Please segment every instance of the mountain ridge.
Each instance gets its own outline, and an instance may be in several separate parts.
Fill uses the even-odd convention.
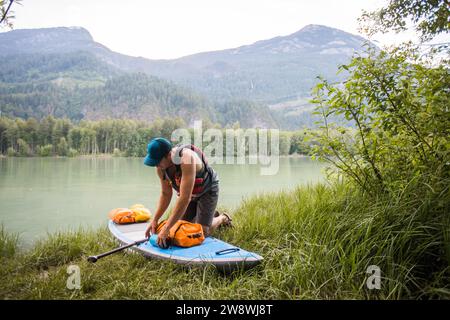
[[[353,54],[362,50],[362,44],[368,40],[338,29],[320,25],[308,25],[287,36],[279,36],[228,49],[196,53],[175,59],[151,59],[130,56],[115,52],[95,41],[87,29],[80,27],[66,27],[14,30],[0,34],[0,56],[24,54],[35,55],[69,55],[78,52],[88,52],[104,63],[121,72],[138,72],[157,77],[198,93],[217,105],[228,106],[230,101],[248,101],[256,103],[249,108],[242,106],[253,112],[260,110],[255,105],[261,105],[261,114],[267,114],[267,105],[281,105],[288,102],[290,112],[283,115],[283,108],[269,108],[273,118],[255,122],[273,123],[274,119],[282,123],[289,123],[289,127],[302,123],[302,110],[309,110],[304,102],[293,107],[289,101],[305,101],[316,82],[319,75],[333,81],[343,80],[343,76],[336,75],[339,64],[347,63]],[[107,68],[97,68],[100,73],[92,75],[104,82],[110,77]],[[88,77],[86,70],[78,68],[76,74],[84,79]],[[233,111],[229,114],[242,116],[239,112]],[[50,79],[54,74],[42,76]],[[237,121],[247,119],[233,119]],[[254,114],[250,117],[259,116]],[[81,71],[85,72],[80,76]]]

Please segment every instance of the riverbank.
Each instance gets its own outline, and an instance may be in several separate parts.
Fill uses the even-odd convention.
[[[0,299],[265,299],[387,299],[450,298],[450,289],[447,280],[450,274],[448,262],[449,254],[449,219],[429,219],[436,213],[424,205],[413,210],[402,202],[389,199],[369,199],[351,188],[342,185],[328,186],[320,184],[313,186],[305,186],[288,193],[271,193],[245,200],[234,213],[235,228],[218,233],[218,237],[262,255],[265,260],[260,266],[248,271],[238,271],[226,277],[212,268],[185,268],[166,261],[148,260],[137,254],[121,253],[106,258],[93,265],[86,262],[87,256],[109,250],[117,245],[106,229],[82,230],[52,235],[25,252],[17,250],[17,237],[1,231]],[[72,265],[79,266],[81,274],[81,290],[70,290],[66,287],[67,268]],[[375,265],[381,270],[380,289],[367,288],[368,268]]]
[[[58,155],[42,157],[43,156],[19,156],[21,157],[15,156],[9,156],[1,154],[0,153],[0,158],[64,158],[85,159],[90,159],[94,158],[99,159],[108,159],[117,157],[132,158],[142,158],[144,157],[127,156],[121,155],[107,154],[103,154],[81,155],[77,155],[72,157],[70,156],[58,156]],[[288,155],[279,155],[280,158],[309,158],[310,156],[311,155],[303,154],[290,154]]]
[[[51,158],[55,159],[62,158],[85,159],[98,158],[103,159],[107,159],[115,157],[126,157],[124,156],[117,156],[113,154],[98,154],[86,155],[66,156],[53,155],[51,156],[40,156],[36,155],[30,156],[9,156],[0,154],[0,158]],[[137,158],[135,157],[129,157],[132,158]]]

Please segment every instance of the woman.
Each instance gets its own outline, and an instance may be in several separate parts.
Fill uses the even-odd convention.
[[[163,138],[155,138],[148,143],[147,154],[144,160],[145,165],[155,167],[161,184],[161,193],[155,214],[146,231],[145,236],[149,237],[150,233],[155,234],[157,229],[159,220],[167,209],[171,201],[173,189],[177,192],[178,197],[174,208],[166,223],[159,232],[157,242],[159,246],[164,248],[168,247],[167,238],[171,227],[180,219],[201,224],[206,238],[218,227],[222,225],[231,225],[231,218],[226,214],[219,215],[216,210],[219,194],[219,180],[217,174],[209,164],[202,151],[194,145],[180,145],[173,147],[171,142]]]

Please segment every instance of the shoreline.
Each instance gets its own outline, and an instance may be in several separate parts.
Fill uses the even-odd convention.
[[[112,154],[82,155],[78,155],[73,157],[65,156],[13,156],[9,156],[1,154],[0,155],[0,159],[13,158],[54,158],[52,159],[58,158],[65,159],[63,158],[82,159],[94,159],[92,158],[99,159],[121,158],[142,158],[144,157],[128,156],[116,156]],[[310,155],[300,154],[291,154],[289,155],[279,155],[279,158],[308,158],[312,157]]]

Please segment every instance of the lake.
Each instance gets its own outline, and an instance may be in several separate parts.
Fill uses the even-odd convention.
[[[16,232],[20,234],[22,244],[29,244],[50,232],[85,227],[95,227],[106,225],[108,212],[115,207],[127,207],[140,202],[154,212],[159,196],[160,188],[155,169],[144,166],[141,158],[98,158],[0,158],[0,221],[8,232]],[[219,205],[235,209],[243,199],[264,192],[293,189],[298,184],[314,183],[322,180],[324,165],[305,157],[286,157],[280,158],[278,174],[270,176],[260,175],[260,165],[224,165],[213,165],[219,175],[220,183],[220,192]]]

